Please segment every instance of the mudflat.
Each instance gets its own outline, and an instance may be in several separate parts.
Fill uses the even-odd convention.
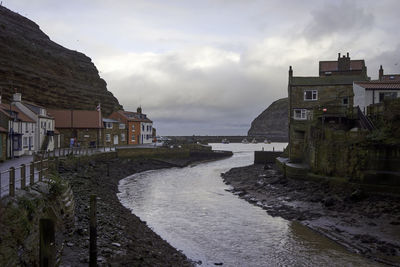
[[[279,216],[289,220],[295,220],[341,244],[351,251],[358,253],[379,262],[395,266],[400,266],[400,196],[366,193],[354,186],[343,186],[333,185],[328,182],[319,182],[289,179],[284,177],[280,171],[274,166],[265,166],[261,164],[257,164],[249,166],[234,168],[221,175],[226,184],[232,185],[231,191],[247,201],[263,208],[272,216]]]

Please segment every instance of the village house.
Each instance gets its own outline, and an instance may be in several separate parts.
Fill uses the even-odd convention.
[[[310,129],[311,123],[336,123],[338,128],[347,129],[353,125],[354,121],[358,119],[358,113],[353,110],[354,99],[353,86],[353,81],[368,81],[367,70],[364,60],[351,60],[349,54],[341,57],[339,52],[337,61],[323,61],[319,62],[319,76],[315,77],[299,77],[293,76],[293,70],[290,66],[289,70],[288,94],[289,110],[289,144],[288,148],[289,158],[291,162],[304,162],[308,164],[312,160],[313,154],[307,142],[312,136]]]
[[[30,155],[34,152],[36,124],[35,121],[30,118],[12,103],[8,104],[0,103],[0,127],[7,131],[7,143],[6,147],[7,153],[7,158],[11,158],[26,155]]]
[[[22,101],[22,97],[20,93],[15,93],[13,96],[13,104],[26,114],[29,117],[35,121],[35,135],[34,150],[36,151],[43,150],[48,151],[52,151],[59,146],[59,136],[55,130],[55,123],[54,118],[48,115],[46,108],[43,107],[36,104],[25,101]]]
[[[110,115],[110,118],[123,122],[127,126],[126,133],[128,144],[149,144],[153,142],[152,134],[153,132],[152,121],[146,117],[148,116],[142,113],[142,107],[138,107],[137,112],[124,111],[122,110],[114,112]]]
[[[120,121],[108,118],[103,118],[104,130],[104,142],[106,146],[111,145],[118,146],[127,145],[126,130],[126,124]]]
[[[50,116],[54,117],[55,121],[55,129],[59,131],[60,137],[61,147],[69,147],[71,143],[71,139],[75,139],[73,146],[93,147],[103,145],[104,141],[102,133],[103,129],[102,116],[100,111],[93,110],[68,110],[64,109],[60,110],[53,109],[49,109],[48,112]]]
[[[385,100],[392,99],[400,97],[400,74],[392,74],[384,75],[384,71],[381,64],[379,71],[379,80],[364,81],[360,81],[354,82],[353,86],[354,94],[354,106],[359,106],[364,114],[368,115],[368,111],[367,106],[373,105],[381,103]]]

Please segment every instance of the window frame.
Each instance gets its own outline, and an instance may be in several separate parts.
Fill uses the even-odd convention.
[[[298,120],[305,120],[309,119],[307,117],[308,110],[306,109],[296,108],[294,109],[293,110],[293,119]],[[297,112],[300,112],[300,116],[296,116]]]
[[[318,99],[318,90],[304,90],[304,101],[317,101]],[[307,98],[307,93],[308,93],[311,92],[311,98]]]

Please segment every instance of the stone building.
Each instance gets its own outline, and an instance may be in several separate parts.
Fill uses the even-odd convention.
[[[309,140],[314,138],[311,129],[313,124],[335,124],[338,129],[348,129],[354,126],[354,121],[358,119],[358,113],[353,108],[354,99],[353,86],[353,81],[367,81],[368,79],[364,60],[351,60],[349,55],[341,57],[339,52],[338,61],[321,61],[319,64],[319,76],[309,77],[301,77],[293,76],[293,70],[290,65],[289,72],[288,88],[289,140],[288,153],[291,162],[301,162],[309,164],[314,156],[312,149],[309,145]]]
[[[93,110],[61,110],[51,109],[47,111],[55,120],[55,128],[59,131],[60,135],[60,139],[61,147],[69,147],[71,138],[75,140],[74,146],[93,147],[98,146],[102,146],[104,142],[102,116],[100,111]]]
[[[109,117],[112,119],[117,120],[123,122],[126,126],[126,132],[127,140],[128,144],[145,144],[152,143],[153,140],[152,135],[153,128],[152,126],[152,122],[147,116],[147,115],[142,113],[142,107],[138,107],[137,112],[126,111],[120,110],[112,113]]]
[[[128,144],[126,136],[126,127],[125,123],[122,122],[117,120],[107,118],[103,118],[104,130],[104,144],[107,146],[111,145],[118,146],[126,145]]]

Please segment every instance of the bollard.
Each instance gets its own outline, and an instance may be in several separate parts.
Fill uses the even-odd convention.
[[[30,165],[30,185],[32,186],[34,183],[34,170],[35,164],[33,160]]]
[[[43,175],[43,157],[40,162],[39,171],[39,181],[42,181]]]
[[[90,233],[89,231],[90,236],[89,257],[89,267],[93,267],[97,266],[97,232],[96,211],[96,195],[91,195],[90,198],[90,228],[89,226]]]
[[[13,167],[12,166],[9,170],[9,195],[12,197],[16,196],[15,195],[15,168]]]
[[[26,166],[25,164],[21,164],[21,170],[20,174],[21,182],[21,189],[25,189],[26,187]]]
[[[55,266],[55,227],[54,222],[50,219],[40,219],[39,224],[40,241],[39,248],[39,267],[46,267]]]

